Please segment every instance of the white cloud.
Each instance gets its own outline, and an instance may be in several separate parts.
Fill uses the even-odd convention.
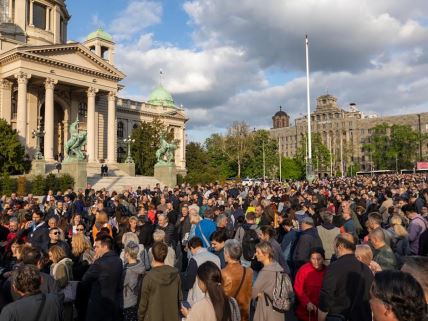
[[[127,75],[125,93],[144,99],[158,82],[158,72],[161,67],[165,73],[163,84],[172,93],[177,104],[183,104],[190,120],[187,126],[192,140],[200,140],[215,131],[223,130],[235,120],[246,120],[252,127],[267,128],[271,127],[271,117],[282,104],[293,118],[306,111],[305,77],[298,76],[281,85],[271,86],[265,77],[272,70],[300,75],[305,66],[304,36],[307,32],[310,37],[310,46],[312,105],[315,109],[315,98],[327,91],[338,97],[339,104],[346,108],[349,102],[356,102],[361,110],[385,115],[427,110],[426,91],[428,83],[428,0],[414,0],[410,6],[408,2],[397,0],[263,0],[244,0],[240,1],[220,0],[189,0],[184,3],[183,8],[189,16],[189,23],[194,31],[192,48],[183,48],[156,41],[156,34],[146,32],[147,27],[161,22],[162,8],[158,2],[132,0],[127,8],[112,23],[110,29],[120,41],[117,47],[117,64]]]
[[[132,0],[128,5],[125,10],[119,13],[117,18],[112,21],[109,30],[113,33],[115,41],[122,40],[128,40],[134,35],[142,31],[149,26],[159,23],[161,21],[162,11],[162,7],[159,2],[144,0]]]

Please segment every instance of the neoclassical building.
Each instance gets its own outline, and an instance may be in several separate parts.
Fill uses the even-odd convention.
[[[362,170],[371,170],[373,165],[370,153],[363,146],[368,143],[374,127],[381,123],[409,125],[416,131],[422,134],[428,133],[428,112],[393,116],[366,115],[360,111],[355,103],[350,103],[346,109],[339,106],[336,97],[328,94],[317,98],[316,108],[311,114],[311,124],[312,132],[320,134],[323,143],[330,151],[333,156],[331,168],[318,170],[325,172],[330,171],[334,172],[341,171],[342,167],[345,172],[348,167],[354,164],[359,164]],[[270,131],[271,137],[275,138],[279,143],[280,152],[287,157],[294,157],[297,150],[304,142],[307,131],[307,116],[296,118],[290,125],[290,116],[281,108],[272,118],[272,127]],[[415,153],[416,159],[420,160],[428,158],[428,145],[425,141]],[[313,159],[314,168],[317,169],[316,159]]]
[[[88,143],[85,150],[90,163],[104,161],[113,164],[126,156],[123,141],[141,121],[152,121],[155,117],[161,119],[168,129],[179,142],[175,157],[178,173],[186,173],[185,154],[185,124],[187,120],[183,108],[176,106],[172,97],[161,85],[152,92],[147,103],[119,97],[119,91],[124,87],[120,83],[126,76],[114,66],[115,43],[110,35],[101,29],[90,34],[83,43],[67,41],[67,25],[70,17],[64,0],[0,0],[0,116],[17,129],[21,141],[31,157],[35,152],[35,140],[31,132],[40,126],[45,132],[42,144],[42,151],[47,161],[52,163],[58,154],[64,155],[64,145],[68,138],[68,128],[70,123],[79,118],[81,130],[87,130]]]

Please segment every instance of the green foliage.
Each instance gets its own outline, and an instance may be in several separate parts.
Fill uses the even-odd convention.
[[[328,148],[322,143],[321,135],[318,133],[312,133],[312,164],[315,171],[329,170],[330,162],[330,152]],[[296,159],[304,169],[306,165],[307,153],[307,136],[305,135],[301,142],[296,154]]]
[[[361,171],[361,167],[360,164],[352,164],[347,167],[347,171],[346,175],[349,177],[353,177],[356,176],[356,172]]]
[[[43,175],[36,175],[31,182],[31,192],[32,194],[40,196],[45,194],[45,179]]]
[[[270,178],[277,177],[278,175],[279,162],[278,147],[277,141],[271,138],[267,130],[257,130],[255,133],[254,131],[249,139],[248,157],[244,160],[243,167],[243,176],[252,178],[263,177],[263,149],[265,156],[265,175]]]
[[[10,176],[7,172],[3,172],[3,173],[0,179],[1,195],[6,195],[10,196],[12,194],[11,193],[16,191],[16,180],[10,177]]]
[[[25,157],[25,151],[24,147],[20,144],[18,136],[17,131],[12,129],[11,125],[8,124],[4,119],[0,119],[0,172],[7,172],[11,174],[17,174],[22,173],[29,170],[31,166],[31,162]]]
[[[207,152],[208,161],[210,166],[215,169],[217,180],[224,180],[229,177],[235,176],[237,175],[229,156],[228,156],[226,151],[227,149],[225,139],[225,137],[221,135],[216,133],[207,138],[205,142],[205,149]]]
[[[160,135],[164,132],[167,141],[170,142],[174,140],[173,133],[167,131],[167,129],[161,120],[157,118],[150,122],[142,122],[139,127],[133,129],[131,137],[136,140],[132,145],[131,150],[131,154],[136,166],[136,174],[140,175],[153,176],[154,172],[154,166],[156,163],[156,151],[160,146]]]
[[[62,174],[58,179],[59,183],[58,181],[59,190],[64,191],[65,191],[70,188],[73,188],[75,183],[74,179],[71,175],[67,174]]]
[[[212,182],[220,178],[212,160],[210,159],[208,151],[199,143],[191,142],[186,147],[186,163],[188,172],[184,180],[190,184],[207,183]]]
[[[305,174],[305,169],[300,161],[294,158],[290,158],[284,157],[283,156],[281,165],[282,171],[282,178],[285,179],[301,179]]]
[[[47,193],[49,189],[55,192],[55,191],[59,190],[59,181],[56,176],[55,174],[51,173],[45,177],[45,193]]]
[[[372,133],[369,138],[369,142],[363,146],[368,152],[375,169],[393,169],[398,168],[398,170],[403,169],[414,168],[414,163],[418,158],[418,153],[419,139],[424,140],[427,138],[423,134],[420,138],[418,133],[413,130],[411,126],[407,125],[393,125],[391,126],[386,123],[383,123],[376,126],[372,129]]]

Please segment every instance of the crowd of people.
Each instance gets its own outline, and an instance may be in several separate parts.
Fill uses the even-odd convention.
[[[10,195],[1,197],[0,240],[1,262],[0,321],[10,320],[165,321],[183,320],[224,321],[279,321],[290,320],[313,321],[422,321],[427,319],[428,287],[428,183],[426,175],[399,175],[367,177],[319,179],[311,184],[305,181],[274,182],[244,185],[238,182],[192,186],[130,188],[124,191],[93,190],[90,185],[84,190],[50,191],[42,197]]]

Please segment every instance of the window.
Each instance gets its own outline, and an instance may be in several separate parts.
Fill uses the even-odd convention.
[[[138,124],[136,123],[134,123],[133,128],[134,129],[138,128]]]
[[[46,12],[47,8],[43,5],[35,2],[33,4],[33,25],[38,28],[42,29],[46,29]]]
[[[85,102],[80,102],[78,108],[79,117],[80,116],[86,118],[87,116],[87,103]]]
[[[117,138],[122,139],[123,139],[124,135],[124,126],[123,122],[119,121],[117,125]]]
[[[9,11],[9,0],[0,0],[0,23],[10,22]]]

